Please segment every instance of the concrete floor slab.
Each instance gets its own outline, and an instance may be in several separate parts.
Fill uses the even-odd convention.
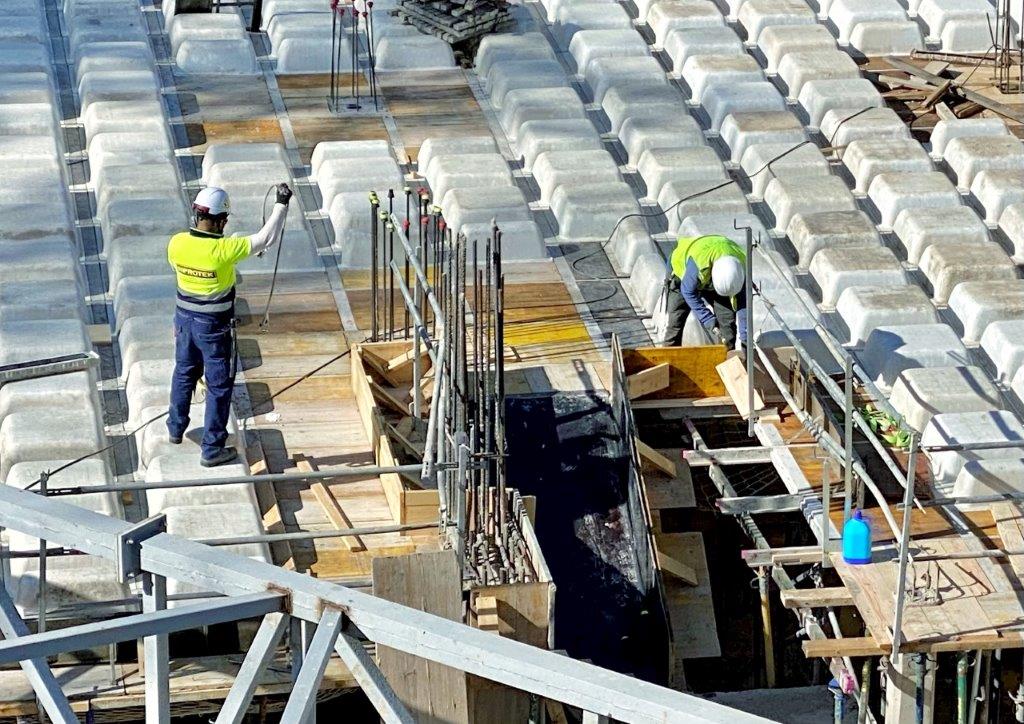
[[[695,119],[688,115],[677,114],[667,118],[647,117],[633,117],[625,121],[619,131],[619,138],[627,153],[628,162],[635,167],[646,150],[661,148],[680,148],[702,146],[705,142],[703,132]]]
[[[118,340],[122,362],[122,377],[138,361],[151,359],[156,360],[172,358],[174,353],[173,316],[167,309],[148,315],[140,315],[121,322]]]
[[[812,176],[803,178],[773,178],[768,184],[764,193],[764,200],[775,216],[775,230],[779,233],[787,233],[793,217],[798,214],[818,213],[828,211],[854,211],[858,208],[855,199],[841,179],[835,176],[823,177]]]
[[[1000,170],[982,170],[976,174],[971,185],[971,192],[985,211],[985,223],[995,225],[1010,204],[1024,202],[1024,177],[1020,172]]]
[[[744,52],[742,42],[733,29],[723,25],[714,25],[707,27],[699,27],[679,28],[669,31],[663,42],[664,50],[671,60],[674,72],[678,75],[689,58],[699,55],[718,54],[730,55]]]
[[[1016,319],[997,321],[988,325],[980,339],[980,346],[994,366],[997,380],[1004,383],[1009,383],[1024,364],[1024,320]]]
[[[688,59],[679,74],[689,87],[691,93],[690,100],[695,103],[703,103],[706,91],[718,85],[763,81],[764,76],[760,66],[752,56],[743,53],[734,54],[695,55]]]
[[[907,369],[963,366],[969,364],[970,358],[968,351],[954,331],[945,323],[904,324],[881,326],[871,331],[858,358],[865,371],[874,382],[887,388],[893,385],[901,372]]]
[[[733,162],[739,162],[748,148],[754,145],[769,145],[780,149],[779,153],[794,148],[808,139],[802,125],[795,115],[787,111],[773,111],[771,112],[737,113],[727,116],[722,125],[720,132],[722,139],[730,149],[730,157]]]
[[[236,39],[196,39],[190,38],[182,40],[174,56],[175,63],[180,72],[190,75],[216,74],[223,75],[254,76],[259,73],[259,68],[253,48],[248,38]]]
[[[785,101],[774,85],[767,81],[760,81],[711,86],[700,101],[709,117],[711,129],[718,132],[728,115],[743,112],[765,112],[786,110]]]
[[[651,4],[646,20],[654,35],[656,46],[663,48],[670,33],[675,30],[724,26],[724,19],[712,3],[695,5],[688,3],[679,3],[674,0],[662,0]]]
[[[608,89],[604,96],[601,106],[608,118],[612,132],[618,134],[627,119],[637,117],[661,117],[682,111],[682,97],[676,89],[669,86],[618,85]]]
[[[849,43],[854,28],[861,23],[872,21],[891,21],[898,22],[907,20],[907,14],[903,7],[895,0],[833,0],[828,11],[828,17],[835,25],[838,31],[838,39],[840,43]]]
[[[1016,171],[1019,176],[1024,177],[1024,143],[1009,134],[992,137],[964,137],[952,139],[946,147],[944,157],[951,170],[956,174],[958,187],[966,192],[980,172],[984,170]]]
[[[611,155],[601,149],[589,151],[547,151],[538,156],[531,170],[540,190],[540,201],[549,205],[555,189],[564,184],[584,186],[622,181],[618,167]]]
[[[123,101],[95,102],[84,110],[80,119],[89,142],[96,134],[103,133],[143,132],[155,134],[166,133],[166,120],[164,116],[162,104],[156,101],[145,102]]]
[[[708,186],[727,179],[724,167],[714,150],[709,147],[701,146],[681,149],[652,149],[644,152],[637,165],[637,170],[647,186],[647,197],[656,199],[660,197],[661,191],[668,182],[675,181],[694,181],[709,182]]]
[[[984,412],[952,412],[933,415],[921,437],[921,446],[967,445],[979,443],[1024,442],[1024,428],[1012,413],[1004,411],[988,411]],[[933,477],[933,483],[937,493],[944,496],[953,494],[954,484],[965,463],[971,460],[987,460],[1003,458],[1021,458],[1020,446],[985,450],[934,452],[929,455]]]
[[[944,156],[949,142],[956,138],[981,137],[992,137],[1008,135],[1009,131],[1001,118],[985,118],[973,117],[961,119],[957,118],[947,119],[940,119],[936,124],[930,136],[931,150],[933,157],[939,158]]]
[[[893,385],[890,400],[893,407],[902,415],[909,426],[918,431],[923,431],[934,415],[952,412],[963,413],[997,411],[1003,406],[999,392],[981,368],[974,366],[957,366],[953,367],[917,368],[904,370]]]
[[[961,205],[962,199],[952,182],[941,172],[908,172],[906,173],[882,173],[874,177],[868,188],[868,196],[878,209],[881,218],[880,227],[891,229],[901,211],[911,208],[926,208],[934,210],[945,210]]]
[[[169,310],[173,309],[176,292],[176,282],[173,275],[165,274],[160,276],[134,277],[122,279],[114,291],[113,305],[116,322],[116,329],[120,329],[128,319],[136,316],[160,314],[169,314]]]
[[[788,96],[792,99],[796,99],[807,82],[817,80],[854,79],[861,77],[859,67],[847,53],[833,48],[825,49],[794,50],[782,57],[778,65],[778,75],[788,89]]]
[[[808,5],[800,0],[748,0],[739,8],[736,16],[739,22],[747,30],[747,42],[751,44],[757,44],[763,31],[769,27],[785,25],[815,25],[816,17]]]
[[[606,240],[617,221],[626,214],[639,213],[639,208],[630,186],[623,181],[618,180],[609,183],[589,184],[584,186],[563,184],[553,191],[550,206],[559,226],[559,237],[568,240]]]
[[[473,223],[486,223],[494,219],[500,224],[513,221],[532,221],[533,217],[521,190],[516,186],[479,189],[453,189],[441,200],[444,216],[454,233],[459,234],[464,224]]]
[[[989,230],[973,210],[966,206],[957,206],[943,210],[940,215],[927,208],[910,208],[901,212],[893,225],[893,230],[906,251],[908,262],[915,265],[919,262],[922,254],[932,244],[940,242],[965,242],[980,244],[990,241]]]
[[[884,55],[909,55],[912,51],[924,49],[925,45],[920,28],[913,20],[906,19],[902,20],[884,20],[860,22],[851,30],[849,45],[863,56],[869,57]]]
[[[496,61],[509,60],[554,59],[555,55],[544,35],[538,32],[529,32],[521,35],[503,34],[495,34],[483,36],[474,59],[475,68],[480,77],[487,81],[492,66]]]
[[[823,249],[814,255],[808,266],[809,271],[821,290],[823,306],[827,308],[834,307],[840,296],[847,288],[859,286],[892,286],[896,287],[906,284],[907,280],[902,267],[892,251],[885,246],[843,246]]]
[[[883,107],[884,101],[872,83],[865,78],[853,79],[813,80],[805,83],[797,100],[807,114],[810,128],[819,128],[827,112],[836,109],[856,108],[855,112],[868,107]]]
[[[92,452],[102,447],[106,441],[99,423],[96,411],[90,408],[69,409],[61,406],[14,411],[8,414],[0,425],[0,479],[5,479],[11,467],[17,463],[45,460],[64,459],[70,460]]]
[[[586,79],[591,88],[594,102],[601,105],[609,89],[625,85],[649,87],[669,87],[668,79],[660,64],[653,56],[632,56],[623,58],[597,58],[590,62]]]
[[[422,34],[414,36],[387,36],[377,46],[375,58],[376,68],[381,71],[425,71],[456,67],[455,59],[450,46],[440,38]]]
[[[851,287],[846,289],[836,303],[836,310],[850,330],[850,343],[856,346],[864,344],[875,329],[906,325],[930,324],[938,321],[937,313],[931,301],[921,289],[913,284],[902,287],[876,286]]]
[[[790,53],[805,51],[818,51],[836,49],[836,41],[823,25],[779,25],[766,28],[759,37],[757,45],[765,56],[767,73],[774,74],[779,72],[779,66],[783,58]]]
[[[658,198],[658,203],[666,213],[669,231],[675,235],[684,219],[690,216],[706,214],[747,214],[749,210],[745,195],[736,182],[710,192],[724,181],[670,181],[663,186]]]
[[[519,130],[517,147],[523,158],[525,169],[530,170],[540,154],[546,151],[583,150],[603,150],[604,146],[592,123],[586,117],[566,120],[552,120],[530,121],[523,124]]]
[[[1017,276],[1016,266],[998,244],[949,241],[933,243],[922,254],[919,265],[932,287],[934,300],[940,304],[946,303],[953,289],[958,283],[970,281],[1016,280]]]
[[[149,515],[169,508],[185,506],[230,505],[254,509],[258,507],[253,486],[244,484],[231,484],[188,488],[155,488],[144,491]],[[149,483],[166,482],[180,480],[214,479],[247,475],[246,466],[240,463],[223,465],[215,468],[205,468],[200,465],[198,456],[191,454],[165,454],[151,460],[146,470],[145,481]]]
[[[856,181],[855,191],[864,194],[876,176],[883,173],[915,172],[920,173],[934,171],[929,155],[915,139],[891,138],[866,139],[852,141],[842,155],[842,161]]]
[[[587,119],[584,107],[575,90],[568,87],[552,88],[520,89],[506,94],[499,118],[502,126],[512,139],[518,139],[522,125],[531,121],[544,120],[568,120]]]
[[[964,282],[956,286],[950,294],[948,302],[950,310],[957,316],[963,328],[963,338],[966,343],[978,342],[989,324],[993,322],[1024,317],[1024,280],[1006,280],[986,282]]]
[[[586,76],[590,61],[599,57],[626,57],[650,54],[648,48],[642,37],[631,28],[624,28],[620,30],[586,30],[575,33],[569,45],[569,51],[576,62],[577,72]]]
[[[831,174],[829,163],[818,148],[812,143],[801,145],[790,142],[755,143],[746,147],[740,160],[740,168],[747,174],[751,184],[751,196],[755,199],[763,199],[764,192],[772,178],[824,177]]]
[[[83,321],[74,318],[60,319],[20,320],[0,318],[0,365],[31,361],[49,357],[71,354],[84,353],[92,350],[92,345]]]
[[[893,138],[910,138],[910,133],[906,125],[893,110],[887,107],[868,107],[866,108],[835,108],[825,113],[820,122],[820,131],[834,148],[847,146],[854,141],[860,139]]]
[[[542,60],[514,61],[504,61],[497,63],[492,67],[491,76],[488,86],[491,102],[495,109],[501,110],[506,95],[513,90],[548,88],[571,87],[562,65],[554,60],[544,59]]]

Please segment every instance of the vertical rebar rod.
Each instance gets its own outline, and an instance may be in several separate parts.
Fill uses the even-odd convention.
[[[378,246],[380,226],[382,222],[379,201],[377,194],[372,191],[370,195],[371,205],[371,277],[370,281],[371,287],[371,341],[379,341],[378,314]]]
[[[852,357],[847,357],[845,368],[845,379],[844,390],[845,394],[844,425],[845,457],[843,465],[844,479],[844,525],[850,518],[852,513],[853,445],[853,378]]]
[[[389,216],[387,246],[387,254],[385,263],[386,281],[386,301],[388,332],[388,341],[394,340],[395,329],[394,272],[390,264],[394,256],[394,202],[395,194],[393,189],[388,190],[388,212]]]
[[[407,185],[404,189],[405,197],[405,218],[403,221],[403,233],[409,238],[411,203],[412,189]],[[408,307],[403,305],[404,309],[403,322],[403,339],[409,339],[410,317],[410,313]],[[410,260],[406,252],[404,266],[404,280],[406,288],[410,288]]]
[[[918,440],[916,434],[911,432],[906,484],[903,503],[903,517],[901,533],[899,544],[899,566],[892,637],[892,656],[898,656],[900,645],[902,641],[902,626],[903,612],[906,595],[906,582],[909,553],[909,545],[911,530],[912,506],[914,495],[916,461]]]

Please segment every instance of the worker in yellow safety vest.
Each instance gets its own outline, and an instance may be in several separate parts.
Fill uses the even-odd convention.
[[[177,298],[174,322],[175,360],[167,425],[170,443],[180,444],[189,425],[192,396],[200,377],[206,377],[205,427],[201,443],[201,465],[211,468],[237,459],[236,449],[225,446],[234,380],[234,359],[233,336],[236,264],[254,254],[259,254],[281,239],[292,191],[283,183],[276,186],[276,206],[260,231],[248,236],[223,236],[230,212],[229,196],[222,188],[208,187],[199,192],[193,205],[194,223],[191,229],[174,235],[168,244],[168,260],[176,275]]]
[[[727,349],[741,349],[746,341],[745,268],[746,257],[742,248],[729,238],[717,235],[685,237],[679,239],[671,257],[671,274],[666,282],[668,286],[668,322],[663,346],[679,345],[686,320],[691,310],[714,342],[724,344]]]

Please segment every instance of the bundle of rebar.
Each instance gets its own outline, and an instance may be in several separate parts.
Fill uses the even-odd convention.
[[[476,40],[484,35],[509,29],[514,25],[507,0],[402,0],[397,10],[397,15],[423,32],[434,35],[454,45]]]

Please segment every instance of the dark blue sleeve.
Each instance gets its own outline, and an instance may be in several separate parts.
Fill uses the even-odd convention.
[[[747,310],[745,307],[738,310],[737,315],[736,315],[739,339],[745,344],[747,344]],[[741,294],[745,293],[745,290],[741,290]]]
[[[709,329],[713,328],[717,322],[713,312],[698,294],[699,282],[698,270],[692,259],[688,259],[686,263],[685,272],[680,285],[680,292],[692,312],[696,315],[698,320],[704,328]]]

